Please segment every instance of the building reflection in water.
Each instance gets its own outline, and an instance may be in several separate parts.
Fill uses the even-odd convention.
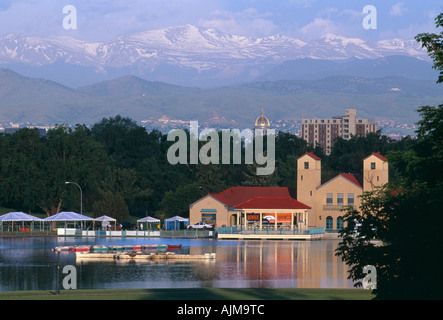
[[[217,246],[213,252],[216,252],[217,257],[213,272],[221,282],[217,286],[222,286],[224,280],[231,287],[237,282],[239,286],[251,287],[245,283],[254,282],[256,287],[281,287],[304,288],[353,288],[353,282],[347,279],[348,273],[348,268],[335,253],[339,241],[245,241],[237,244]],[[207,248],[201,247],[191,247],[190,254],[201,254],[206,252]],[[195,264],[196,272],[207,273],[206,266]]]

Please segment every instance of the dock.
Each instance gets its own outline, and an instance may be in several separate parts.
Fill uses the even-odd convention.
[[[131,252],[109,253],[97,253],[79,252],[75,252],[77,259],[102,259],[125,260],[211,260],[216,259],[216,253],[208,253],[200,255],[181,254],[177,254],[174,252],[157,253],[151,252]]]
[[[184,254],[180,253],[181,245],[176,245],[156,244],[154,245],[127,245],[123,246],[115,245],[111,245],[107,247],[103,245],[97,245],[87,246],[87,245],[55,247],[52,251],[59,253],[74,253],[79,260],[95,260],[100,259],[107,260],[213,260],[217,257],[215,253],[207,253],[199,255]]]

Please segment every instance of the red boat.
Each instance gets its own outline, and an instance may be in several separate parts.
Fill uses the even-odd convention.
[[[166,245],[168,246],[168,250],[171,249],[179,249],[183,246],[180,244],[178,245]]]
[[[74,247],[72,248],[72,252],[90,252],[90,247],[88,246],[77,246],[79,247]]]

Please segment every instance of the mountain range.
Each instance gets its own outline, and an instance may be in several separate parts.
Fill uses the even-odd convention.
[[[266,75],[284,62],[302,59],[340,61],[368,59],[375,59],[395,55],[401,55],[429,61],[425,50],[414,40],[395,39],[372,42],[360,39],[346,37],[329,33],[314,41],[308,42],[282,35],[259,38],[231,35],[212,28],[204,28],[191,25],[182,25],[121,36],[117,39],[107,43],[86,41],[68,37],[43,38],[16,34],[6,35],[0,38],[0,67],[7,68],[29,76],[49,79],[71,87],[76,87],[113,79],[127,75],[132,75],[148,80],[166,82],[186,86],[212,87],[224,85],[230,85],[266,79]]]
[[[79,123],[92,124],[102,119],[119,114],[143,123],[177,119],[185,121],[198,120],[202,125],[230,128],[250,128],[263,107],[271,123],[280,120],[297,120],[303,117],[330,117],[344,114],[346,108],[357,108],[358,117],[412,124],[419,118],[415,110],[420,106],[440,104],[443,98],[442,89],[436,84],[437,74],[425,52],[416,41],[396,39],[372,42],[330,34],[310,43],[280,35],[263,38],[256,38],[231,35],[212,29],[185,25],[123,36],[109,43],[90,42],[66,37],[42,38],[12,34],[0,38],[0,124],[15,123],[29,123],[35,125],[74,124]]]
[[[435,82],[430,80],[414,80],[399,76],[374,78],[367,78],[344,75],[327,77],[314,80],[286,80],[257,82],[214,88],[185,87],[156,81],[149,81],[133,76],[127,76],[76,88],[71,88],[49,80],[27,77],[6,69],[0,69],[0,123],[29,123],[35,125],[87,123],[87,125],[118,114],[129,117],[139,122],[178,119],[184,121],[197,120],[202,126],[228,128],[251,128],[262,107],[272,124],[279,120],[298,120],[302,117],[330,117],[344,114],[345,109],[351,107],[357,108],[359,117],[380,120],[387,120],[411,124],[417,121],[418,116],[415,110],[422,105],[434,105],[443,101],[443,92]]]

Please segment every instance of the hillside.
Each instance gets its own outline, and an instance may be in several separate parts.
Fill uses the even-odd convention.
[[[41,124],[80,123],[91,124],[104,118],[118,114],[130,117],[136,121],[166,119],[197,120],[204,124],[240,128],[251,127],[262,106],[271,121],[282,120],[300,119],[302,115],[311,117],[318,116],[324,117],[342,115],[345,108],[354,107],[358,109],[359,116],[377,119],[388,119],[404,123],[414,123],[417,119],[416,108],[422,105],[440,103],[443,99],[443,91],[434,81],[422,80],[413,80],[401,77],[368,78],[348,76],[333,76],[315,80],[288,80],[257,82],[240,85],[205,89],[178,86],[160,82],[153,82],[130,76],[120,78],[74,89],[47,80],[24,77],[10,70],[0,69],[0,122],[7,122]]]

